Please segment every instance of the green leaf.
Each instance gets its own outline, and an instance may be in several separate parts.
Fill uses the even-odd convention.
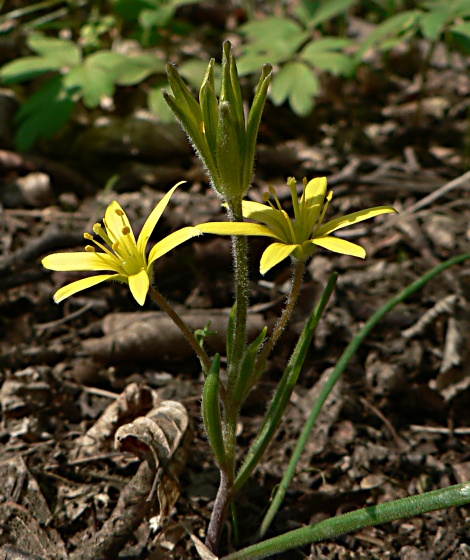
[[[418,10],[409,10],[397,14],[389,18],[375,28],[366,38],[356,54],[356,61],[359,62],[362,58],[365,52],[372,46],[376,44],[380,45],[380,43],[391,37],[395,39],[409,31],[416,32],[420,19],[422,16],[422,11]]]
[[[62,66],[51,60],[34,56],[30,56],[19,59],[6,64],[0,70],[0,79],[5,83],[15,83],[31,79],[39,75],[49,71],[58,71]]]
[[[303,0],[295,10],[295,15],[306,25],[311,28],[315,27],[342,13],[349,9],[355,0],[318,0],[314,2],[306,0]]]
[[[115,88],[113,76],[111,72],[107,72],[102,66],[94,64],[93,55],[90,55],[81,66],[73,68],[68,75],[64,77],[64,84],[69,91],[74,92],[80,92],[84,105],[88,108],[93,108],[98,106],[103,97],[111,97],[114,93]]]
[[[197,90],[199,89],[205,76],[208,66],[208,62],[206,61],[195,59],[192,59],[185,61],[178,65],[178,73],[189,83],[191,87]],[[214,89],[219,92],[220,86],[220,65],[214,63]]]
[[[302,62],[294,62],[286,64],[273,78],[270,97],[275,105],[281,105],[287,98],[293,111],[300,116],[305,116],[313,109],[314,97],[319,91],[319,83],[317,78],[310,68]]]
[[[267,94],[268,88],[272,78],[272,68],[270,64],[265,64],[262,69],[261,75],[259,79],[254,98],[250,110],[247,121],[246,140],[246,145],[245,160],[243,174],[243,184],[247,185],[251,184],[254,165],[257,137],[262,114]]]
[[[443,7],[439,9],[436,9],[424,14],[420,19],[420,28],[423,35],[425,37],[431,41],[436,41],[441,34],[446,24],[449,20],[449,16],[450,16],[448,8]]]
[[[81,59],[81,50],[74,42],[56,38],[49,37],[39,34],[31,34],[26,41],[28,47],[42,57],[53,61],[60,66],[68,67],[72,67],[80,63]]]
[[[38,138],[49,138],[61,128],[68,119],[76,103],[64,89],[61,76],[55,76],[48,81],[33,95],[26,101],[17,113],[15,117],[15,122],[18,126],[15,136],[15,144],[17,149],[22,152],[29,150],[34,144]]]
[[[314,67],[334,74],[348,77],[353,75],[356,65],[355,57],[334,51],[340,49],[351,44],[350,40],[345,40],[333,38],[326,38],[328,39],[311,42],[305,47],[300,54],[300,59],[311,64]]]
[[[310,54],[317,52],[326,52],[342,50],[348,47],[355,45],[355,42],[349,39],[342,38],[336,37],[324,37],[322,38],[314,39],[303,49],[302,53],[308,52]]]
[[[219,378],[220,356],[215,354],[210,370],[207,374],[203,388],[202,403],[202,414],[204,425],[207,435],[215,456],[220,467],[224,466],[226,462],[226,457],[222,432],[222,425],[219,400]]]
[[[291,59],[301,44],[307,40],[310,36],[309,32],[303,30],[301,26],[291,19],[273,16],[260,20],[249,22],[240,27],[240,32],[248,37],[249,43],[243,50],[244,56],[250,56],[265,55],[261,63],[268,62],[272,64],[277,63]],[[257,68],[261,65],[258,61]],[[243,60],[242,56],[239,60]]]
[[[241,406],[245,400],[246,396],[252,387],[256,380],[254,368],[259,349],[265,338],[267,331],[267,327],[264,327],[263,329],[256,339],[249,345],[241,362],[239,377],[233,390],[233,394],[227,394],[227,397],[231,403],[236,403],[237,406]]]
[[[451,47],[461,52],[466,55],[470,55],[470,22],[465,22],[460,24],[456,25],[449,30],[449,42]]]
[[[128,86],[137,84],[145,80],[149,75],[159,73],[164,74],[166,66],[164,62],[160,60],[153,55],[144,53],[135,55],[125,56],[123,60],[115,66],[115,78],[118,85]]]
[[[151,112],[158,117],[161,122],[168,123],[174,122],[174,117],[173,113],[165,100],[163,96],[162,89],[168,86],[166,83],[164,86],[152,88],[148,93],[147,102],[148,107]]]
[[[175,12],[176,8],[175,6],[167,5],[163,5],[156,9],[146,9],[141,11],[139,15],[138,20],[143,29],[149,30],[153,27],[165,27],[172,18]]]

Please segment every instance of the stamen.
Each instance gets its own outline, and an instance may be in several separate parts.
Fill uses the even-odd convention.
[[[270,197],[270,194],[268,192],[264,192],[262,195],[262,199],[264,202],[268,202]]]
[[[325,201],[322,209],[321,214],[317,223],[317,227],[314,229],[316,230],[320,227],[324,219],[329,203],[331,200],[333,195],[333,191],[329,191],[326,197],[325,196]]]
[[[83,235],[85,239],[89,240],[94,241],[94,239],[92,235],[86,232]]]
[[[271,186],[268,187],[268,188],[271,195],[274,199],[277,207],[282,213],[283,210],[277,197],[274,188]]]
[[[106,243],[110,246],[112,245],[112,242],[110,238],[106,232],[102,228],[101,224],[97,223],[95,223],[92,228],[93,232],[97,235]]]
[[[116,214],[121,217],[124,216],[124,212],[120,209],[115,209]]]
[[[295,218],[296,222],[299,222],[301,219],[299,204],[298,196],[296,188],[296,183],[295,178],[291,177],[292,178],[289,178],[287,182],[290,190]]]
[[[121,231],[123,235],[128,235],[130,232],[130,228],[128,226],[124,226],[126,227],[123,227]]]
[[[117,251],[119,247],[119,242],[117,241],[111,245],[113,246],[112,247],[113,251],[117,252]]]
[[[91,253],[92,253],[96,252],[94,247],[89,245],[85,246],[85,251]]]

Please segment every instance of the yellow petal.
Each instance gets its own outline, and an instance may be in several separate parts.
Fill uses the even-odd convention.
[[[304,197],[309,207],[318,203],[322,204],[326,194],[327,182],[326,176],[312,179],[308,182],[304,190]]]
[[[248,219],[259,221],[265,224],[271,228],[275,238],[286,241],[290,238],[291,234],[290,219],[286,213],[265,204],[262,204],[250,201],[243,201],[242,204],[243,216]]]
[[[108,235],[110,236],[113,242],[121,238],[123,227],[128,227],[130,231],[129,235],[134,245],[135,243],[135,239],[132,227],[126,214],[120,205],[117,201],[113,201],[107,208],[105,214],[105,224]]]
[[[201,231],[195,227],[186,227],[172,233],[157,243],[151,250],[149,255],[148,264],[151,265],[156,260],[177,246],[190,239],[196,236],[201,235]]]
[[[362,247],[356,244],[350,242],[343,239],[331,236],[325,236],[317,238],[311,240],[311,244],[312,243],[334,252],[338,253],[357,257],[361,258],[365,258],[366,252]]]
[[[147,270],[143,269],[137,274],[128,277],[130,291],[139,305],[144,305],[147,293],[148,293],[150,282]]]
[[[170,189],[155,207],[147,219],[138,238],[137,245],[137,249],[140,254],[144,254],[148,240],[150,237],[156,225],[167,205],[173,193],[177,187],[186,181],[181,181]]]
[[[61,288],[54,294],[53,298],[56,304],[71,296],[78,292],[94,286],[105,281],[110,280],[117,280],[120,275],[96,275],[98,276],[87,277],[71,283]]]
[[[380,206],[363,210],[340,217],[330,221],[320,227],[316,233],[316,236],[322,236],[327,235],[337,230],[360,222],[371,218],[381,214],[392,213],[398,213],[393,207],[387,206]]]
[[[48,269],[58,271],[81,271],[104,270],[113,270],[118,272],[121,263],[118,258],[105,253],[91,252],[71,252],[69,253],[57,253],[46,256],[42,261],[42,265]]]
[[[308,182],[301,198],[300,204],[301,208],[303,204],[303,200],[306,200],[307,214],[305,221],[306,231],[311,231],[315,224],[319,216],[325,198],[327,185],[327,180],[325,176],[320,178],[315,178]]]
[[[199,224],[195,227],[203,233],[209,233],[223,235],[265,236],[274,238],[282,242],[283,239],[274,234],[272,230],[268,227],[263,225],[244,222],[209,222],[207,223]]]
[[[289,245],[282,243],[273,243],[265,250],[261,258],[260,265],[260,273],[264,275],[268,271],[273,267],[286,258],[298,247],[301,247],[296,244]]]

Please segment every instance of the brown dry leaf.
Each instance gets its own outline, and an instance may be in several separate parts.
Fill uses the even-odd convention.
[[[202,560],[218,560],[219,557],[214,554],[204,545],[200,539],[198,539],[195,535],[191,535],[191,539],[193,542],[199,555]]]
[[[115,445],[117,450],[132,452],[141,459],[152,460],[156,470],[156,478],[158,499],[160,508],[160,524],[169,513],[179,496],[179,486],[177,478],[182,469],[181,459],[179,456],[172,461],[188,431],[189,421],[187,411],[181,403],[174,401],[164,401],[144,417],[139,417],[133,422],[120,427],[115,434]],[[186,460],[186,450],[183,449],[184,463]]]
[[[145,414],[154,406],[156,398],[153,392],[148,386],[131,383],[125,389],[112,404],[110,404],[90,429],[82,436],[75,441],[74,450],[70,453],[73,459],[88,457],[102,453],[104,447],[110,444],[117,428],[124,423],[140,415]]]
[[[189,444],[193,437],[187,412],[183,405],[175,401],[162,401],[144,417],[139,417],[132,422],[120,427],[115,434],[115,443],[117,450],[130,451],[143,460],[133,478],[121,491],[118,502],[112,514],[97,533],[72,554],[72,560],[95,560],[99,558],[114,559],[146,516],[150,515],[154,510],[155,496],[158,496],[160,526],[175,503],[179,495],[178,478],[184,468],[189,452]]]
[[[52,516],[43,494],[36,480],[29,471],[21,456],[16,456],[0,464],[0,479],[2,483],[0,487],[0,522],[8,535],[8,539],[21,548],[25,552],[42,555],[46,558],[53,560],[60,560],[67,557],[65,546],[58,532],[50,526]]]

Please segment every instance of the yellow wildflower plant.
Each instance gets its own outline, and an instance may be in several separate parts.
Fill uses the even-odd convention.
[[[104,228],[98,223],[94,224],[93,231],[102,241],[97,240],[90,233],[84,233],[85,239],[92,241],[99,251],[93,245],[87,245],[84,252],[57,253],[45,257],[42,261],[43,267],[56,271],[112,271],[112,273],[92,276],[78,280],[59,289],[54,295],[54,301],[58,303],[78,292],[109,280],[119,281],[128,284],[131,292],[138,304],[143,305],[145,301],[152,279],[153,262],[177,246],[202,233],[196,227],[187,227],[177,230],[155,244],[147,258],[146,251],[149,238],[175,190],[183,181],[173,187],[159,202],[148,217],[137,239],[135,237],[128,217],[117,201],[113,201],[107,208],[103,220]]]
[[[307,183],[305,178],[303,182],[304,186],[300,199],[297,193],[295,178],[288,178],[288,184],[291,193],[294,215],[293,221],[282,208],[273,188],[269,187],[269,193],[265,194],[264,199],[268,205],[250,201],[242,201],[243,218],[262,222],[258,224],[246,222],[213,222],[200,224],[196,226],[201,232],[224,235],[265,236],[275,240],[263,253],[260,264],[260,273],[264,274],[290,255],[298,260],[306,260],[314,252],[316,245],[334,252],[362,258],[366,257],[366,251],[361,246],[329,234],[343,228],[382,214],[397,212],[392,206],[382,206],[370,208],[349,214],[323,223],[327,208],[332,196],[332,191],[327,192],[327,177],[313,179]],[[275,204],[269,201],[270,194],[274,198]]]

